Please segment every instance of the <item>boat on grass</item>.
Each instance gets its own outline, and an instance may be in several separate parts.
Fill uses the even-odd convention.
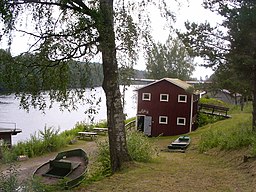
[[[168,144],[168,149],[171,150],[180,150],[184,152],[187,147],[189,146],[190,142],[191,141],[189,136],[181,136],[179,137],[169,145]]]
[[[36,170],[33,175],[33,178],[46,185],[64,185],[64,189],[69,189],[74,187],[80,184],[85,177],[87,170],[88,163],[88,159],[87,155],[84,150],[80,149],[73,149],[75,150],[71,150],[58,153],[58,155],[52,160],[50,160],[42,165],[38,168]]]

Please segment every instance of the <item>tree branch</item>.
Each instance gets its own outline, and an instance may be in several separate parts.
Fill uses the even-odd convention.
[[[94,11],[93,11],[80,0],[72,0],[74,1],[70,0],[66,3],[51,2],[40,0],[15,0],[13,1],[9,1],[9,4],[12,5],[33,4],[32,3],[36,4],[45,5],[51,5],[61,7],[59,8],[69,9],[83,13],[94,18]],[[74,5],[77,4],[78,6]],[[71,5],[68,5],[69,4]]]

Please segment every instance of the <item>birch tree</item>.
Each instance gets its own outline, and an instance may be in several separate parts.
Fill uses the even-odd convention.
[[[136,1],[112,0],[0,0],[0,15],[5,26],[0,35],[8,35],[11,45],[14,32],[24,33],[31,36],[36,40],[31,45],[29,51],[36,52],[43,62],[39,64],[37,63],[30,65],[31,69],[37,68],[38,73],[42,73],[47,74],[48,69],[58,67],[60,77],[66,66],[65,62],[70,59],[79,59],[85,61],[90,61],[95,55],[100,54],[102,61],[104,78],[102,86],[106,95],[107,117],[108,130],[112,171],[114,172],[120,169],[123,163],[131,160],[127,150],[123,109],[119,87],[118,78],[118,66],[117,55],[121,51],[133,64],[137,57],[138,51],[138,44],[140,44],[142,39],[149,39],[151,30],[148,7],[152,6],[160,8],[161,15],[170,21],[174,16],[168,11],[166,3],[161,0],[157,1],[147,0]],[[64,85],[61,89],[51,90],[49,94],[52,99],[64,100],[68,100],[70,92]],[[40,104],[44,103],[40,96],[40,90],[36,90],[32,95],[32,103]],[[43,80],[40,85],[42,89],[45,83]],[[81,92],[77,91],[76,93],[80,98]],[[24,95],[24,102],[29,100]],[[132,19],[137,15],[136,19]]]

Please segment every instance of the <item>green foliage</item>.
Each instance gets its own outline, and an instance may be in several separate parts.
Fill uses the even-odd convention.
[[[228,90],[234,95],[238,93],[242,95],[243,97],[248,96],[250,96],[250,87],[251,85],[249,81],[241,76],[241,75],[236,73],[232,66],[228,66],[230,65],[228,64],[220,66],[219,66],[217,70],[215,72],[211,77],[212,84],[210,85],[210,89],[214,91],[215,90],[226,89]],[[242,101],[238,101],[239,104]]]
[[[243,147],[251,147],[253,154],[256,150],[256,133],[250,129],[250,125],[251,117],[249,119],[248,116],[243,115],[243,117],[239,117],[235,115],[232,119],[230,119],[213,124],[210,124],[211,128],[209,131],[205,132],[201,135],[201,139],[199,143],[199,151],[202,152],[206,151],[213,148],[218,148],[221,150],[230,150],[239,149]]]
[[[97,161],[101,164],[100,165],[99,170],[98,170],[102,176],[107,176],[112,174],[111,169],[110,156],[109,145],[108,141],[104,141],[96,143],[98,144],[98,148],[99,152]]]
[[[57,151],[58,150],[69,144],[71,144],[71,140],[74,140],[76,137],[78,132],[83,131],[92,131],[93,127],[85,124],[81,122],[82,123],[77,123],[73,129],[64,131],[61,133],[59,133],[59,129],[55,129],[52,127],[48,127],[50,128],[45,127],[43,131],[39,131],[37,135],[36,133],[30,136],[30,139],[26,141],[20,142],[19,142],[15,145],[13,145],[11,149],[6,146],[3,147],[1,152],[2,156],[1,162],[8,163],[16,160],[19,155],[26,155],[31,158],[32,157],[39,156],[49,152]]]
[[[224,107],[228,107],[228,104],[220,100],[212,98],[204,97],[202,98],[200,98],[199,103],[207,104],[219,106]]]
[[[200,127],[201,127],[208,124],[214,123],[218,121],[226,119],[224,117],[212,115],[201,113],[199,111],[197,118],[197,122],[196,122],[199,128]]]
[[[65,138],[58,135],[59,131],[60,130],[55,130],[52,127],[48,128],[45,127],[44,131],[40,131],[38,137],[36,134],[32,135],[31,135],[29,140],[23,142],[19,142],[10,149],[8,148],[3,148],[3,159],[2,159],[5,163],[7,160],[7,162],[16,160],[19,155],[26,155],[29,157],[33,157],[42,155],[48,152],[56,151],[62,147],[67,145],[67,142]]]
[[[156,155],[157,151],[155,147],[153,145],[149,138],[142,133],[140,132],[134,132],[132,131],[127,134],[127,147],[130,155],[133,161],[142,162],[149,162],[153,160],[153,159]],[[96,144],[98,144],[98,154],[97,165],[95,169],[90,178],[88,178],[88,181],[96,180],[106,176],[108,176],[112,174],[111,170],[110,159],[109,145],[108,141],[100,141]]]
[[[104,121],[99,122],[94,125],[94,127],[104,128],[109,127],[107,125],[107,121],[104,120]]]
[[[19,174],[23,174],[22,173],[18,168],[17,165],[13,164],[9,164],[8,166],[9,166],[6,172],[1,172],[0,175],[0,191],[3,192],[12,192],[16,191],[23,192],[47,192],[56,191],[53,187],[42,184],[41,182],[36,179],[28,178],[24,180],[20,181],[18,178]]]
[[[2,172],[0,174],[0,191],[3,192],[10,192],[17,191],[20,186],[20,183],[18,181],[18,172],[16,166],[14,164],[10,164],[9,168],[8,168],[6,173]]]
[[[192,74],[194,70],[193,62],[193,58],[189,56],[187,51],[185,47],[182,42],[178,39],[173,39],[169,37],[165,45],[152,43],[152,48],[147,51],[147,57],[146,55],[147,62],[146,67],[147,65],[147,77],[150,78],[155,79],[159,79],[167,77],[174,78],[178,78],[184,80],[188,80]]]
[[[150,162],[155,157],[156,153],[157,152],[155,147],[154,147],[150,141],[150,139],[141,132],[133,131],[127,133],[127,140],[128,150],[131,157],[134,161],[141,162]]]
[[[188,31],[184,33],[178,33],[178,35],[189,49],[192,55],[204,58],[208,63],[204,65],[211,67],[216,67],[217,71],[215,78],[212,80],[216,81],[218,88],[223,88],[224,85],[226,89],[230,89],[234,93],[238,92],[245,96],[252,96],[256,98],[256,70],[255,65],[256,61],[255,52],[255,43],[256,31],[254,27],[250,27],[256,25],[256,19],[255,15],[256,9],[256,1],[246,0],[241,1],[225,0],[219,0],[215,1],[207,0],[203,4],[205,8],[222,16],[222,22],[213,27],[207,22],[199,24],[187,22],[185,25]],[[252,127],[256,127],[256,99],[253,100],[254,104],[253,114]]]
[[[17,156],[14,154],[13,153],[11,149],[12,148],[10,148],[6,145],[2,146],[1,145],[0,152],[1,159],[0,157],[1,162],[5,163],[9,163],[13,162],[16,158]]]
[[[54,128],[50,127],[48,128],[45,126],[43,131],[40,130],[39,133],[39,139],[43,141],[43,151],[47,151],[52,152],[50,151],[55,151],[61,147],[66,145],[65,144],[62,140],[61,137],[58,137],[59,129],[55,130]]]

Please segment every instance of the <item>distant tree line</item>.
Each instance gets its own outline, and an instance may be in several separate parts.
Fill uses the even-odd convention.
[[[89,88],[102,86],[103,78],[103,67],[101,63],[93,62],[95,63],[89,63],[78,61],[72,60],[62,61],[60,65],[56,68],[56,64],[46,59],[42,60],[38,55],[29,53],[18,55],[20,56],[12,56],[10,52],[2,49],[0,49],[0,93],[14,92],[14,90],[21,92],[40,91],[56,89],[59,89],[59,85],[67,83],[69,88],[82,88],[87,87]],[[133,68],[129,68],[121,67],[119,70],[121,71],[119,80],[121,84],[132,84],[132,82],[126,79],[137,78],[145,78],[145,71],[134,70]],[[58,86],[55,84],[58,83]]]
[[[56,68],[55,64],[46,59],[45,60],[39,59],[38,55],[29,53],[23,54],[13,57],[8,51],[1,49],[0,52],[1,61],[0,62],[0,92],[11,92],[15,90],[21,92],[27,92],[41,90],[48,90],[57,89],[60,84],[67,82],[69,88],[92,87],[101,86],[103,79],[103,69],[101,63],[88,63],[72,60],[62,61],[60,65]],[[55,84],[58,83],[58,86]]]

